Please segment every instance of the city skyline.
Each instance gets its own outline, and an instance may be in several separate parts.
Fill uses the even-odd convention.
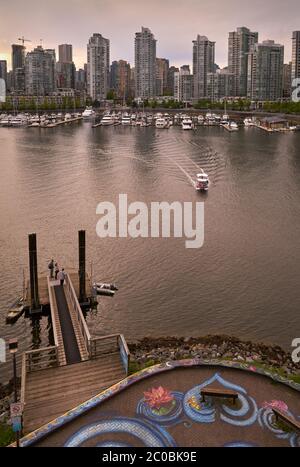
[[[216,42],[216,62],[222,67],[227,66],[228,50],[228,33],[239,27],[245,26],[254,31],[259,31],[259,42],[270,39],[285,46],[285,62],[290,62],[292,55],[292,32],[299,29],[300,4],[295,0],[289,0],[285,3],[266,0],[263,5],[257,0],[247,3],[241,9],[241,1],[230,0],[224,5],[210,5],[198,0],[188,0],[183,4],[177,0],[167,0],[162,4],[157,0],[151,2],[131,0],[112,2],[105,0],[68,0],[61,2],[54,0],[48,5],[41,6],[37,0],[28,0],[25,5],[19,0],[14,0],[7,4],[1,5],[1,17],[5,19],[5,24],[1,24],[0,59],[8,61],[8,69],[11,69],[11,44],[19,43],[18,38],[23,36],[33,41],[25,43],[27,53],[41,43],[46,48],[54,48],[58,51],[58,44],[73,44],[74,61],[77,68],[82,68],[87,59],[87,42],[93,33],[99,33],[110,40],[111,48],[111,61],[124,59],[134,66],[134,35],[142,26],[150,28],[157,40],[157,56],[167,58],[172,65],[192,64],[192,42],[198,34],[207,36],[211,40]],[[47,30],[42,26],[47,23]],[[10,28],[13,23],[14,29]]]

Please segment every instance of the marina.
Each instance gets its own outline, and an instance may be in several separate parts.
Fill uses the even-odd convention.
[[[153,126],[158,129],[169,129],[174,126],[178,126],[184,130],[196,130],[202,127],[221,127],[230,132],[234,132],[242,128],[256,127],[269,133],[296,131],[300,131],[300,126],[292,122],[290,124],[286,118],[253,116],[244,118],[241,117],[237,120],[227,114],[216,114],[209,111],[204,114],[179,112],[181,113],[142,112],[114,111],[106,111],[98,113],[88,106],[83,112],[33,115],[21,113],[14,115],[4,113],[0,114],[0,127],[29,128],[35,127],[46,128],[55,128],[60,126],[83,121],[90,124],[92,128],[116,126],[120,125],[128,127],[134,127],[143,128]]]

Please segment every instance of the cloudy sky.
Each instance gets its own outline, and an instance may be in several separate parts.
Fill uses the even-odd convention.
[[[39,44],[41,38],[44,48],[56,48],[59,43],[72,43],[75,63],[80,68],[86,60],[86,45],[90,36],[95,32],[100,33],[111,41],[111,60],[124,59],[134,63],[134,33],[144,26],[151,29],[157,40],[157,56],[168,58],[173,65],[191,64],[192,58],[192,41],[198,34],[205,35],[211,40],[216,41],[216,62],[221,66],[227,66],[227,50],[228,32],[240,26],[246,26],[253,30],[258,31],[260,40],[272,39],[285,45],[285,60],[289,61],[291,57],[291,36],[293,30],[300,30],[300,0],[143,0],[50,0],[0,0],[0,59],[7,59],[10,66],[11,44],[16,42],[19,37],[23,36],[33,41],[26,43],[27,51]]]

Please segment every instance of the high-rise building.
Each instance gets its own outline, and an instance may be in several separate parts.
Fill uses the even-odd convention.
[[[176,66],[171,66],[168,71],[167,86],[167,94],[172,95],[174,95],[174,79],[175,73],[179,72],[179,68],[175,67]]]
[[[102,101],[106,99],[109,88],[110,51],[110,43],[108,39],[104,38],[101,34],[96,33],[89,39],[89,43],[87,47],[87,57],[88,61],[87,66],[87,91],[89,96],[93,99],[98,101]]]
[[[73,63],[73,54],[72,45],[68,44],[63,44],[59,45],[59,62],[64,63]]]
[[[135,97],[142,99],[153,98],[156,94],[156,41],[153,34],[151,33],[150,29],[142,27],[142,31],[135,34]]]
[[[13,44],[12,47],[12,68],[13,72],[16,68],[20,68],[24,67],[25,63],[25,47],[21,45],[17,44]]]
[[[133,67],[131,68],[130,77],[130,97],[134,98],[135,96],[135,88],[136,90],[135,81],[135,68]]]
[[[74,63],[68,63],[60,62],[60,61],[56,63],[56,74],[57,86],[58,88],[73,89],[75,88],[75,73],[76,71]]]
[[[290,99],[291,98],[292,90],[292,62],[287,63],[289,64],[284,64],[283,69],[283,93],[282,97],[286,99]]]
[[[15,92],[24,92],[25,88],[24,89],[25,79],[25,46],[17,44],[12,44],[12,63],[13,81],[12,86]]]
[[[31,52],[26,55],[25,64],[25,87],[27,95],[48,95],[54,92],[56,88],[55,71],[55,51],[52,49],[44,50],[42,46],[38,46]]]
[[[57,87],[67,89],[75,89],[75,74],[76,70],[75,66],[73,62],[73,58],[72,45],[68,44],[60,44],[59,47],[59,60],[56,65],[56,69]]]
[[[5,60],[0,60],[0,78],[4,80],[7,86],[7,61]]]
[[[156,95],[158,96],[162,96],[166,94],[167,93],[168,85],[168,76],[169,64],[169,60],[162,58],[156,58]]]
[[[13,88],[14,92],[18,93],[22,93],[21,94],[25,92],[25,67],[20,67],[22,68],[16,68],[13,73]]]
[[[130,93],[130,87],[131,73],[130,64],[126,61],[121,60],[112,62],[110,76],[110,87],[115,91],[117,99],[125,99],[129,97]]]
[[[8,72],[7,73],[7,90],[9,91],[13,90],[13,72],[12,70]]]
[[[234,83],[234,75],[229,72],[227,67],[221,70],[219,68],[216,72],[208,74],[208,97],[212,102],[218,100],[234,96],[233,95]]]
[[[178,72],[174,72],[174,99],[180,102],[192,102],[193,96],[193,76],[190,72],[190,68],[189,65],[183,65]]]
[[[56,53],[55,49],[47,49],[43,50],[46,51],[44,52],[52,56],[52,58],[55,65],[56,63]]]
[[[215,42],[209,41],[207,37],[198,35],[196,39],[193,42],[193,65],[194,87],[194,100],[197,101],[200,99],[207,98],[208,93],[207,82],[207,77],[208,73],[214,72],[215,58]]]
[[[116,90],[117,84],[118,66],[118,61],[113,61],[110,67],[110,88],[114,90]]]
[[[275,101],[282,98],[283,80],[284,50],[284,46],[276,43],[272,40],[268,40],[253,45],[248,55],[248,97],[253,100],[270,101]]]
[[[292,80],[297,79],[295,78],[300,78],[300,31],[295,31],[293,32],[292,43],[292,72],[291,70],[292,76]]]
[[[240,27],[235,31],[229,33],[228,52],[228,71],[235,76],[234,83],[233,96],[246,97],[247,93],[247,84],[248,62],[248,53],[253,45],[258,42],[258,32],[251,32],[247,27]]]
[[[86,73],[85,69],[78,69],[75,73],[75,86],[76,90],[81,91],[86,91]]]

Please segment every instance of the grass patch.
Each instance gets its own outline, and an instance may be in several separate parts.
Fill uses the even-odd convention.
[[[300,384],[300,374],[296,374],[298,375],[292,375],[291,374],[290,379],[294,381],[295,383]]]
[[[10,426],[6,424],[0,424],[0,447],[4,447],[15,441],[15,435],[11,427],[12,426]]]
[[[273,423],[274,427],[284,432],[288,433],[292,433],[294,430],[282,421],[280,420],[277,421]]]
[[[269,366],[268,365],[261,361],[253,361],[253,363],[250,363],[255,367],[260,368],[273,374],[274,375],[278,375],[294,382],[300,384],[300,374],[292,375],[294,374],[287,374],[282,368]]]
[[[155,365],[156,363],[158,363],[151,359],[152,360],[149,360],[143,364],[139,364],[139,363],[134,361],[130,361],[129,366],[129,375],[136,373],[142,370]]]

